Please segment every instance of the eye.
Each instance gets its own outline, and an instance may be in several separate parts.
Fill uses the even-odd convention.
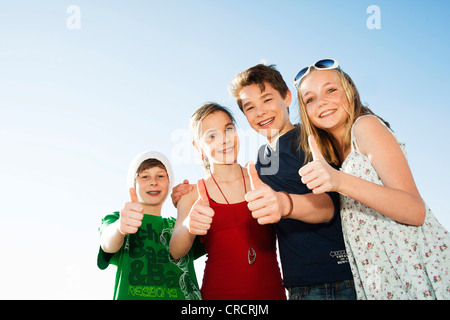
[[[338,89],[332,88],[331,88],[326,92],[331,93],[332,93],[336,91]]]
[[[304,101],[306,105],[312,102],[313,102],[314,99],[311,97],[312,98],[308,98]]]
[[[264,99],[264,103],[270,102],[272,99],[273,98],[269,98],[265,100]]]
[[[246,108],[245,111],[246,112],[247,112],[253,109],[255,107],[252,106],[250,106]]]

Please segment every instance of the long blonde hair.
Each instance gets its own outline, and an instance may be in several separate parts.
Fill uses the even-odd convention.
[[[298,149],[302,148],[305,153],[305,164],[312,160],[312,154],[308,144],[308,136],[312,134],[315,138],[322,154],[328,163],[340,166],[344,160],[342,152],[337,147],[337,142],[331,134],[325,130],[318,128],[311,123],[307,114],[306,107],[301,96],[301,93],[298,89],[298,98],[301,122],[301,133],[298,142]],[[344,90],[348,105],[348,116],[345,129],[343,142],[344,144],[343,149],[346,150],[351,145],[351,129],[356,119],[363,115],[376,115],[367,107],[362,104],[359,93],[353,81],[350,76],[340,69],[333,69],[328,71],[334,72],[339,76],[340,82]],[[389,127],[390,124],[381,119]],[[312,72],[318,72],[317,70],[313,70]]]

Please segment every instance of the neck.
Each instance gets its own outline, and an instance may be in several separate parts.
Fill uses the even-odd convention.
[[[241,167],[236,161],[235,163],[231,164],[221,164],[213,163],[211,166],[211,172],[216,180],[225,181],[230,180],[234,180],[238,177],[242,176]]]
[[[293,129],[294,127],[290,121],[288,120],[280,130],[279,130],[278,134],[271,136],[267,136],[267,138],[270,144],[273,140],[274,141],[279,137],[285,133]]]
[[[330,132],[336,141],[337,143],[337,149],[340,153],[344,160],[348,150],[345,149],[349,149],[345,147],[344,140],[345,129],[343,126],[342,128],[336,129]]]
[[[144,209],[143,213],[147,215],[160,216],[161,216],[162,207],[162,203],[157,205],[151,205],[143,203],[140,203],[143,205]]]

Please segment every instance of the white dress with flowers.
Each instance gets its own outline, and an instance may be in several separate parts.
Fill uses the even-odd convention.
[[[449,234],[436,219],[430,209],[426,205],[426,217],[422,226],[418,227],[405,225],[394,221],[355,200],[345,196],[341,195],[341,214],[344,239],[354,279],[358,299],[450,299],[450,238]],[[377,184],[383,184],[367,156],[359,152],[352,128],[351,136],[352,148],[350,153],[342,165],[341,171]],[[399,144],[405,154],[404,145]]]

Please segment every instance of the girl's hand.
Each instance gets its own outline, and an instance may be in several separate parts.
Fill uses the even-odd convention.
[[[298,172],[301,177],[301,181],[315,194],[321,194],[327,192],[338,192],[339,186],[339,176],[340,172],[329,165],[322,155],[313,135],[308,136],[308,141],[313,157],[313,161],[302,167]]]
[[[214,210],[210,207],[208,197],[206,193],[206,188],[202,179],[197,182],[197,189],[199,197],[192,207],[188,215],[183,224],[185,225],[191,234],[196,235],[206,235],[211,225],[213,218],[214,214]]]

